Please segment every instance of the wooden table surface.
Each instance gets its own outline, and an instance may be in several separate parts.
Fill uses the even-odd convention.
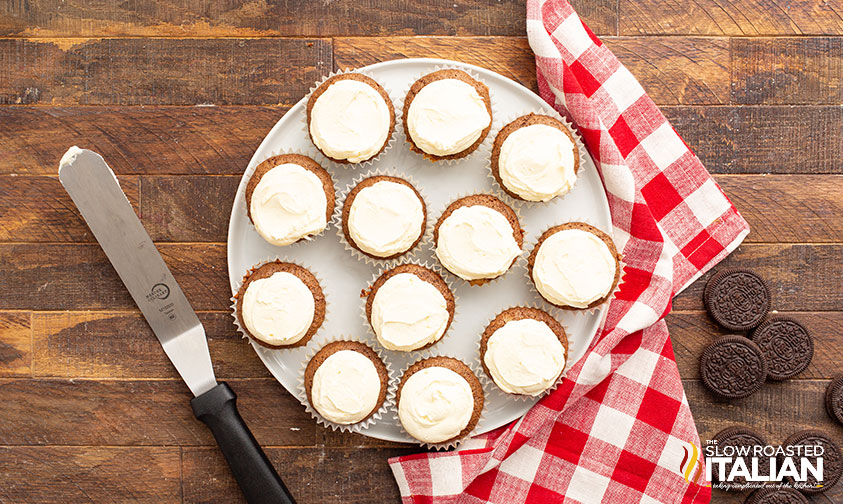
[[[394,502],[398,494],[385,459],[418,450],[354,435],[339,435],[319,427],[270,375],[230,322],[225,243],[230,207],[240,176],[263,136],[316,79],[333,70],[395,58],[428,56],[455,59],[489,68],[535,89],[534,61],[525,39],[524,2],[503,0],[227,1],[102,0],[88,7],[82,0],[9,0],[0,6],[0,502],[234,502],[241,498],[206,428],[191,416],[188,393],[57,180],[57,163],[68,146],[79,145],[103,153],[206,327],[216,373],[239,393],[242,414],[300,502]],[[716,399],[700,385],[696,361],[702,347],[722,333],[704,314],[700,295],[707,275],[676,298],[668,318],[680,371],[702,440],[733,423],[749,424],[778,442],[795,430],[819,426],[843,442],[843,427],[829,421],[821,395],[843,359],[843,0],[575,0],[582,16],[628,66],[710,170],[752,226],[752,233],[725,264],[755,268],[772,283],[774,309],[802,320],[817,338],[814,362],[798,379],[766,386],[751,398],[729,402]],[[815,502],[843,502],[843,484]],[[742,502],[743,498],[716,493],[715,502]]]

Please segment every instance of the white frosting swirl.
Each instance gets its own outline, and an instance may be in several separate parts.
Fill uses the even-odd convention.
[[[491,125],[491,116],[482,97],[473,86],[459,79],[440,79],[427,84],[414,96],[409,108],[407,119],[408,130],[415,145],[428,154],[439,156],[446,156],[464,151],[479,139],[484,129]]]
[[[522,319],[508,322],[493,333],[488,340],[484,361],[496,384],[507,393],[536,396],[540,394],[552,386],[560,376],[565,366],[564,347],[556,335],[546,323],[533,319]]]
[[[404,429],[413,437],[423,442],[435,444],[454,438],[469,424],[474,408],[474,399],[470,385],[461,375],[445,367],[434,366],[418,370],[406,380],[401,389],[401,396],[398,406],[398,415]]]
[[[292,244],[302,238],[321,232],[327,225],[327,198],[322,181],[317,175],[297,164],[287,163],[272,168],[261,177],[251,196],[250,209],[251,218],[258,233],[269,243],[280,246]]]
[[[567,193],[572,188],[576,180],[575,165],[575,146],[568,135],[557,128],[542,124],[533,124],[515,130],[507,136],[500,149],[498,164],[498,172],[505,187],[525,200],[546,202],[555,197]]]
[[[377,290],[374,297],[370,316],[373,329],[380,343],[388,350],[411,351],[427,345],[440,339],[446,330],[450,318],[445,297],[436,287],[411,273],[399,273],[386,280]]]
[[[566,229],[552,234],[543,241],[537,253],[533,266],[532,277],[540,294],[554,304],[579,308],[586,308],[593,302],[608,295],[613,286],[617,265],[616,260],[607,244],[593,233],[579,229]]]
[[[453,211],[439,226],[435,253],[443,266],[456,275],[466,280],[494,278],[506,272],[521,251],[515,239],[512,226],[505,216],[490,207],[478,205],[460,207]]]
[[[366,418],[377,407],[381,386],[381,381],[374,363],[366,356],[354,350],[340,350],[330,355],[316,370],[312,378],[311,397],[312,405],[323,417],[332,422],[345,425],[356,423]]]
[[[244,324],[250,333],[256,338],[271,345],[290,345],[302,339],[312,324],[315,311],[315,302],[313,294],[304,282],[295,275],[285,272],[275,272],[271,276],[251,281],[244,294],[241,309],[241,316]]]
[[[329,85],[327,89],[319,95],[311,109],[309,127],[311,137],[318,148],[331,158],[356,163],[370,159],[378,153],[385,143],[390,132],[390,124],[392,119],[388,105],[381,94],[369,84],[357,80],[341,79]]]
[[[379,181],[374,184],[363,188],[355,196],[352,202],[348,218],[348,228],[350,236],[359,249],[378,257],[387,257],[407,251],[422,234],[425,215],[421,200],[411,188],[401,183],[389,181]]]

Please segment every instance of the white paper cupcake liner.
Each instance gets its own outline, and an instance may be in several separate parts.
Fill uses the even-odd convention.
[[[461,359],[435,351],[425,351],[416,359],[402,368],[397,374],[390,387],[389,396],[389,402],[395,424],[406,437],[426,449],[433,450],[447,450],[459,446],[462,442],[471,437],[477,432],[480,424],[483,420],[488,408],[488,400],[491,390],[480,381],[481,389],[483,390],[484,398],[479,420],[472,430],[465,435],[455,440],[444,443],[429,443],[418,440],[412,437],[404,428],[400,420],[398,413],[397,395],[399,382],[408,369],[417,362],[434,357],[450,357],[460,361],[467,365],[479,380],[479,374],[483,373],[482,369],[478,369],[476,362],[466,362]]]
[[[540,399],[555,390],[558,386],[565,378],[571,366],[570,356],[571,332],[568,326],[561,320],[559,316],[546,309],[538,303],[533,302],[510,306],[509,308],[500,310],[487,321],[483,326],[483,332],[487,328],[498,315],[508,309],[519,307],[538,309],[545,312],[557,321],[562,327],[568,340],[568,354],[563,371],[557,379],[549,388],[534,396],[519,394],[508,393],[501,389],[489,374],[484,369],[482,363],[481,348],[482,332],[476,336],[476,353],[477,365],[480,371],[478,377],[483,385],[485,390],[488,389],[497,391],[501,395],[509,399],[523,402]]]
[[[385,358],[381,351],[369,341],[361,338],[348,336],[340,336],[320,337],[314,336],[307,346],[307,353],[301,364],[301,369],[297,383],[297,397],[310,415],[315,419],[318,424],[335,431],[361,433],[382,419],[389,407],[389,392],[391,385],[395,378],[395,373],[389,360]],[[352,424],[341,424],[330,421],[321,415],[312,405],[308,399],[304,379],[306,367],[319,350],[329,344],[338,341],[352,341],[362,343],[371,348],[385,366],[387,371],[387,392],[383,402],[375,412],[365,420]]]
[[[504,277],[513,270],[517,268],[521,258],[525,256],[527,242],[526,241],[526,234],[522,226],[523,220],[520,210],[521,206],[517,201],[512,203],[512,198],[505,198],[496,187],[495,189],[478,192],[477,191],[461,192],[449,201],[435,214],[435,218],[431,219],[431,228],[420,248],[431,251],[431,255],[448,275],[459,281],[464,282],[472,287],[481,287],[493,284]],[[446,268],[439,260],[435,252],[436,246],[433,230],[441,217],[451,204],[456,201],[466,197],[481,194],[490,195],[499,199],[513,210],[515,214],[522,231],[522,241],[521,250],[509,268],[505,272],[498,276],[490,279],[467,280],[457,275]],[[481,281],[486,280],[481,283],[472,283]]]
[[[455,291],[452,279],[437,265],[434,265],[428,262],[423,262],[417,259],[403,261],[383,267],[375,273],[366,288],[367,296],[362,298],[361,309],[361,317],[368,333],[379,347],[384,349],[384,352],[407,355],[413,355],[422,354],[429,351],[441,343],[453,333],[453,326],[459,313],[459,299]],[[405,351],[388,349],[384,347],[378,338],[367,317],[366,308],[368,297],[375,282],[385,273],[395,268],[405,264],[413,264],[427,268],[439,275],[445,283],[450,291],[454,299],[454,314],[450,324],[442,336],[427,348]]]
[[[536,206],[552,204],[562,200],[576,188],[578,182],[583,178],[582,173],[584,169],[584,161],[589,154],[580,135],[571,122],[566,118],[553,109],[548,107],[540,107],[538,108],[528,109],[518,113],[510,115],[501,122],[501,126],[493,131],[494,135],[490,134],[492,141],[486,161],[486,172],[487,176],[491,181],[492,186],[503,194],[507,203],[516,202],[530,206]],[[579,164],[576,178],[570,190],[545,202],[537,201],[532,201],[516,198],[508,194],[494,176],[491,163],[494,140],[504,127],[505,127],[515,120],[528,114],[532,114],[549,116],[563,123],[568,130],[573,135],[579,158]]]
[[[302,129],[308,140],[319,153],[325,163],[330,165],[333,169],[364,168],[371,167],[377,160],[395,144],[396,135],[400,121],[400,117],[395,94],[390,88],[386,86],[369,72],[347,68],[328,73],[316,82],[309,90],[303,99],[306,106],[314,91],[322,84],[330,78],[339,75],[355,73],[363,75],[372,79],[378,83],[386,92],[393,107],[393,114],[395,125],[388,137],[386,145],[377,155],[367,160],[356,163],[340,163],[330,158],[314,145],[309,132],[309,126],[307,118],[307,106],[303,108],[301,115]]]
[[[325,228],[317,233],[308,236],[288,245],[275,245],[265,240],[258,232],[254,223],[248,215],[248,206],[244,204],[244,209],[243,213],[248,221],[251,228],[263,240],[270,245],[284,251],[308,244],[322,236],[332,225],[333,216],[336,212],[339,196],[335,178],[327,168],[326,163],[327,159],[320,155],[315,147],[311,146],[305,149],[286,148],[273,150],[264,160],[280,155],[297,154],[306,156],[314,160],[327,171],[331,179],[332,188],[334,192],[334,210],[331,217],[327,219]],[[247,171],[246,176],[250,181],[259,163]],[[242,184],[242,188],[243,194],[238,194],[237,197],[242,198],[245,204],[245,192],[248,184]]]
[[[609,304],[616,296],[623,282],[625,264],[622,254],[618,251],[621,256],[618,261],[618,267],[620,270],[620,274],[618,282],[610,292],[606,299],[602,302],[590,308],[562,307],[554,304],[544,298],[538,290],[531,276],[530,268],[525,263],[524,272],[525,276],[531,291],[537,297],[545,304],[558,310],[563,310],[578,316],[592,315],[604,306]],[[541,232],[536,234],[536,243],[533,243],[526,254],[527,260],[537,245],[538,240],[546,230],[559,225],[578,222],[590,225],[606,233],[614,243],[614,238],[612,230],[607,230],[594,222],[593,220],[581,216],[548,225]],[[617,249],[617,242],[615,246]]]
[[[473,70],[456,64],[436,65],[433,70],[429,70],[419,73],[407,83],[395,103],[398,124],[402,127],[400,133],[404,143],[409,151],[414,155],[424,158],[427,162],[449,166],[461,163],[477,155],[482,152],[488,154],[494,137],[493,133],[501,127],[499,120],[500,113],[490,86]],[[489,89],[490,105],[492,112],[492,119],[489,132],[477,148],[472,152],[462,157],[453,159],[432,159],[412,149],[412,145],[404,128],[404,104],[408,93],[414,83],[424,76],[441,70],[458,70],[466,73],[473,79],[483,84]]]
[[[429,203],[430,199],[426,193],[423,186],[411,175],[404,173],[399,173],[397,169],[385,167],[371,169],[365,173],[354,178],[338,196],[331,222],[335,228],[341,244],[351,255],[369,265],[379,267],[414,258],[424,244],[428,231],[432,228]],[[389,176],[403,179],[412,185],[421,196],[424,203],[426,220],[424,228],[417,244],[413,247],[399,256],[391,258],[377,258],[364,253],[349,243],[344,233],[342,223],[343,207],[350,191],[363,181],[374,176]]]
[[[325,315],[322,323],[308,342],[302,345],[293,345],[277,348],[272,348],[261,345],[264,350],[271,351],[280,351],[301,349],[318,337],[326,321],[330,315],[330,296],[324,280],[313,267],[306,263],[299,260],[288,260],[275,255],[264,259],[247,268],[240,277],[234,290],[234,294],[230,298],[231,303],[230,308],[235,327],[238,333],[244,338],[249,340],[253,340],[257,343],[258,339],[250,336],[242,325],[236,309],[237,300],[237,296],[246,278],[260,267],[266,264],[277,261],[284,262],[296,265],[306,269],[313,274],[319,285],[325,300]]]

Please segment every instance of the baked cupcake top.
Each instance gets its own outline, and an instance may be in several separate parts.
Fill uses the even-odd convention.
[[[433,159],[446,159],[462,157],[474,151],[487,135],[491,127],[492,117],[491,104],[488,88],[461,70],[446,69],[437,71],[422,77],[413,84],[405,99],[403,119],[406,133],[414,151],[426,154]]]
[[[275,261],[263,265],[248,274],[236,297],[236,314],[245,332],[259,343],[270,348],[276,348],[305,345],[324,321],[326,306],[324,296],[317,280],[311,272],[297,264]]]
[[[523,242],[523,235],[515,212],[499,199],[491,195],[479,194],[459,199],[450,204],[439,219],[434,229],[435,254],[444,267],[454,274],[468,281],[476,281],[496,278],[507,271],[520,253]]]
[[[506,125],[495,138],[491,159],[493,174],[505,191],[512,196],[526,201],[545,202],[570,191],[576,180],[579,164],[579,154],[573,137],[563,123],[549,116],[533,114],[527,114]]]
[[[387,371],[383,363],[375,352],[365,344],[353,341],[335,341],[327,344],[315,354],[306,367],[304,381],[308,400],[313,407],[322,417],[337,424],[348,425],[360,422],[374,414],[384,401],[387,389],[388,379]]]
[[[596,306],[606,300],[620,279],[619,256],[612,240],[606,233],[585,223],[574,222],[553,227],[542,234],[528,261],[531,277],[538,291],[548,302],[564,308],[585,309]]]
[[[441,339],[453,320],[455,309],[454,296],[445,281],[435,272],[423,266],[412,264],[403,264],[383,273],[374,283],[367,299],[366,310],[367,318],[380,344],[389,350],[402,351],[411,351],[429,347]]]
[[[534,396],[540,395],[556,383],[564,370],[566,363],[568,342],[564,329],[553,317],[539,309],[524,307],[515,307],[506,310],[497,315],[485,330],[482,336],[480,352],[483,368],[501,390],[507,393]]]
[[[246,193],[247,212],[258,233],[268,242],[275,245],[285,246],[323,231],[334,209],[335,199],[333,183],[329,173],[311,158],[297,154],[284,154],[269,158],[258,165],[247,184]]]
[[[343,163],[359,163],[373,158],[384,150],[393,131],[395,122],[393,105],[386,91],[374,80],[364,75],[356,73],[347,73],[331,77],[321,84],[310,96],[307,107],[308,131],[314,144],[325,155],[335,161]]]
[[[425,443],[435,444],[453,441],[468,435],[478,422],[483,406],[484,398],[482,388],[476,376],[463,362],[450,357],[433,357],[414,363],[402,376],[397,393],[398,415],[400,422],[409,435]]]
[[[426,224],[426,207],[418,191],[407,181],[397,177],[387,176],[374,176],[363,180],[349,192],[344,203],[342,218],[343,232],[350,245],[367,255],[381,259],[393,258],[410,250],[421,240]]]

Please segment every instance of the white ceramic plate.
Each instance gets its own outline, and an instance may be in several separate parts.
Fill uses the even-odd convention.
[[[232,293],[236,290],[246,270],[266,258],[277,257],[307,265],[322,279],[328,306],[328,316],[312,343],[333,335],[353,335],[378,345],[362,316],[361,290],[367,287],[378,269],[355,258],[340,243],[335,225],[313,241],[286,247],[271,246],[257,234],[247,217],[244,197],[246,184],[255,167],[263,160],[280,151],[291,150],[307,154],[315,152],[304,128],[305,102],[303,98],[275,124],[252,157],[237,191],[230,220],[228,239],[228,267]],[[487,162],[490,143],[502,122],[547,106],[540,97],[513,81],[489,70],[451,61],[432,59],[402,59],[375,64],[362,69],[386,87],[397,101],[416,78],[443,65],[463,68],[477,75],[488,85],[497,115],[489,140],[471,157],[450,166],[443,163],[434,164],[409,151],[400,126],[400,112],[396,102],[397,129],[395,143],[370,168],[326,164],[334,179],[337,194],[344,193],[351,180],[372,168],[390,168],[413,177],[427,196],[428,219],[434,221],[449,202],[459,196],[479,191],[498,191],[488,173]],[[554,309],[533,292],[525,275],[525,260],[520,260],[501,280],[479,287],[472,287],[456,277],[451,277],[457,299],[457,314],[448,334],[431,350],[479,364],[477,341],[487,322],[501,310],[517,304],[537,304],[554,314],[566,328],[570,343],[568,368],[582,358],[597,330],[604,308],[588,313],[577,313]],[[571,220],[585,219],[604,230],[611,230],[609,209],[602,185],[591,158],[581,159],[578,183],[568,195],[545,204],[523,205],[520,209],[524,231],[524,257],[531,250],[540,233],[550,226]],[[298,397],[297,386],[307,349],[271,350],[253,343],[253,347],[267,368],[288,391]],[[487,408],[475,432],[480,433],[495,429],[523,415],[536,400],[514,400],[487,384]],[[362,432],[366,435],[390,441],[413,442],[397,425],[391,412]],[[383,350],[394,371],[399,371],[419,356]],[[438,265],[429,247],[416,253],[416,258]]]

